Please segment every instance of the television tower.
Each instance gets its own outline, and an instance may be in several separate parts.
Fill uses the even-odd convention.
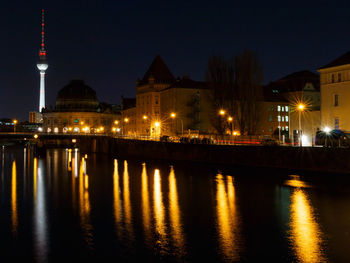
[[[39,60],[37,63],[37,67],[40,71],[40,92],[39,107],[39,111],[40,113],[44,107],[45,109],[45,71],[46,71],[48,67],[48,63],[46,58],[45,41],[45,33],[44,29],[45,25],[44,19],[45,11],[46,10],[42,9],[42,20],[41,27],[42,27],[41,34],[41,48],[39,52]]]

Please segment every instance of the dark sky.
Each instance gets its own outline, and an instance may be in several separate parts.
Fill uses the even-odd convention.
[[[0,30],[2,37],[0,43],[2,54],[0,61],[0,117],[27,119],[29,111],[37,109],[39,92],[39,73],[36,67],[36,63],[40,46],[40,30],[41,8],[46,8],[47,50],[49,64],[46,86],[47,104],[53,105],[58,90],[68,83],[71,78],[84,78],[89,86],[96,90],[100,101],[112,103],[120,103],[120,95],[135,96],[135,82],[138,77],[142,77],[155,56],[160,53],[175,76],[187,75],[196,80],[203,80],[208,58],[213,53],[230,57],[246,48],[257,52],[264,69],[264,83],[275,80],[287,74],[301,70],[315,70],[350,49],[350,5],[342,4],[335,1],[294,1],[283,5],[283,1],[245,1],[247,4],[236,4],[243,1],[131,1],[74,1],[12,1],[1,2],[0,15]]]

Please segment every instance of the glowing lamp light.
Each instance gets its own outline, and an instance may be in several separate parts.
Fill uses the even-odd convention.
[[[175,114],[174,112],[170,114],[171,119],[172,118],[175,118],[176,116],[176,112]]]
[[[124,118],[124,122],[127,122],[125,123],[129,122],[129,119],[128,118]]]
[[[72,143],[76,143],[76,139],[72,139]]]
[[[298,104],[298,110],[303,111],[305,109],[305,105],[301,103],[302,104]]]
[[[43,131],[43,128],[42,127],[38,127],[38,131],[41,132]]]
[[[329,127],[325,127],[324,130],[325,134],[326,132],[327,134],[331,132],[331,129]]]
[[[219,115],[223,115],[222,116],[226,114],[226,111],[222,109],[219,111]]]
[[[68,130],[71,131],[72,131],[72,127],[69,127]]]
[[[116,132],[116,128],[114,126],[112,129],[113,132]]]
[[[84,122],[82,121],[79,123],[82,125],[84,125]]]
[[[232,122],[233,118],[230,116],[229,118],[228,116],[228,121],[231,122]]]
[[[145,115],[143,117],[144,120],[147,120],[148,117]]]
[[[13,122],[15,125],[19,122],[17,120],[13,120]]]
[[[116,131],[119,132],[122,130],[119,128],[117,128]]]
[[[37,139],[38,137],[38,135],[36,133],[34,136],[34,139]]]
[[[115,119],[114,124],[118,124],[119,122],[120,121],[116,120]]]
[[[159,122],[155,122],[154,126],[155,124],[155,127],[159,127],[160,125],[160,123]]]

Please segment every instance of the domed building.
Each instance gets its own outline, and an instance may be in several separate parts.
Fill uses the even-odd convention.
[[[95,91],[82,80],[71,80],[69,84],[64,87],[58,92],[54,109],[47,109],[43,111],[43,128],[44,132],[65,133],[108,133],[117,131],[120,117],[120,109],[114,105],[111,105],[99,102]]]

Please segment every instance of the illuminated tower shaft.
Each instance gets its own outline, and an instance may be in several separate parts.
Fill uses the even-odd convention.
[[[45,70],[40,70],[40,90],[39,107],[39,112],[41,112],[44,107],[45,109]]]
[[[39,52],[39,60],[37,64],[37,67],[40,71],[40,89],[39,108],[39,112],[41,112],[43,108],[45,108],[46,107],[45,102],[45,71],[46,71],[48,67],[47,58],[46,60],[45,40],[45,36],[44,25],[45,27],[44,18],[44,8],[42,11],[42,22],[41,27],[42,25],[41,37],[41,48]]]

